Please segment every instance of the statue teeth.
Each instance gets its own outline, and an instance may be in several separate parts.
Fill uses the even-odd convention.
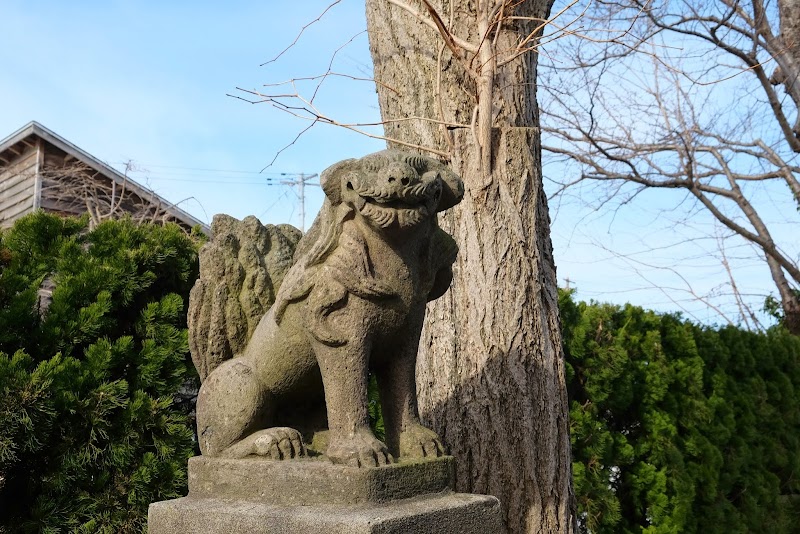
[[[394,222],[395,216],[394,212],[388,210],[380,209],[376,222],[383,228],[390,226]]]
[[[391,195],[383,191],[372,190],[359,192],[359,198],[356,202],[356,207],[362,215],[370,219],[383,228],[389,228],[396,220],[401,227],[410,227],[421,223],[429,214],[427,207],[423,205],[412,207],[390,207],[384,205],[394,201],[408,203],[419,202],[425,198],[432,184],[418,184],[403,189],[399,195]]]

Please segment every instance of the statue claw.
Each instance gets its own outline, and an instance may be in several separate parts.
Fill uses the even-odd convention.
[[[331,462],[356,467],[376,467],[388,465],[394,463],[394,459],[385,444],[373,436],[370,430],[362,430],[344,438],[332,438],[326,454]]]
[[[406,457],[427,458],[444,456],[445,450],[438,436],[431,430],[419,424],[412,424],[402,431],[400,437],[400,457]]]
[[[287,427],[275,427],[256,432],[223,451],[222,456],[230,458],[241,458],[251,455],[256,455],[275,460],[283,460],[307,456],[307,451],[302,441],[302,437],[297,430]]]

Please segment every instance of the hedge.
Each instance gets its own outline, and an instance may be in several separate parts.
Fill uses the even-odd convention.
[[[573,302],[570,292],[562,292],[560,302],[570,401],[574,483],[581,529],[589,533],[697,533],[797,532],[799,518],[795,495],[800,494],[800,401],[796,390],[800,383],[800,339],[777,327],[765,333],[754,333],[730,326],[718,328],[699,326],[672,314],[661,315],[632,305],[619,306]]]

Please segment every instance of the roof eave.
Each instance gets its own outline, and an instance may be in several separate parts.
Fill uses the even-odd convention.
[[[4,152],[12,146],[28,137],[35,135],[48,142],[98,171],[120,185],[124,185],[140,197],[153,201],[157,199],[165,206],[165,210],[171,216],[182,221],[192,227],[199,225],[203,232],[210,235],[210,226],[194,217],[148,188],[144,187],[107,164],[101,161],[62,137],[34,120],[27,124],[4,139],[0,143],[0,153]]]

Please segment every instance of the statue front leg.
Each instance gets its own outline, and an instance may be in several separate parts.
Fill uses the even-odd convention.
[[[218,456],[246,436],[262,426],[269,417],[269,394],[256,377],[252,366],[245,360],[238,358],[226,362],[215,369],[203,382],[199,392],[196,405],[199,445],[203,455]]]
[[[375,370],[380,392],[381,404],[387,443],[391,452],[400,458],[411,457],[436,457],[444,455],[444,448],[437,434],[421,424],[418,411],[415,370],[418,347],[424,313],[424,309],[410,319],[409,337],[386,358]]]
[[[375,437],[369,426],[367,390],[369,353],[365,342],[362,338],[352,339],[342,346],[332,347],[314,340],[314,349],[319,365],[324,386],[329,428],[329,444],[326,455],[333,462],[359,467],[374,467],[391,463],[393,459],[385,444]]]

